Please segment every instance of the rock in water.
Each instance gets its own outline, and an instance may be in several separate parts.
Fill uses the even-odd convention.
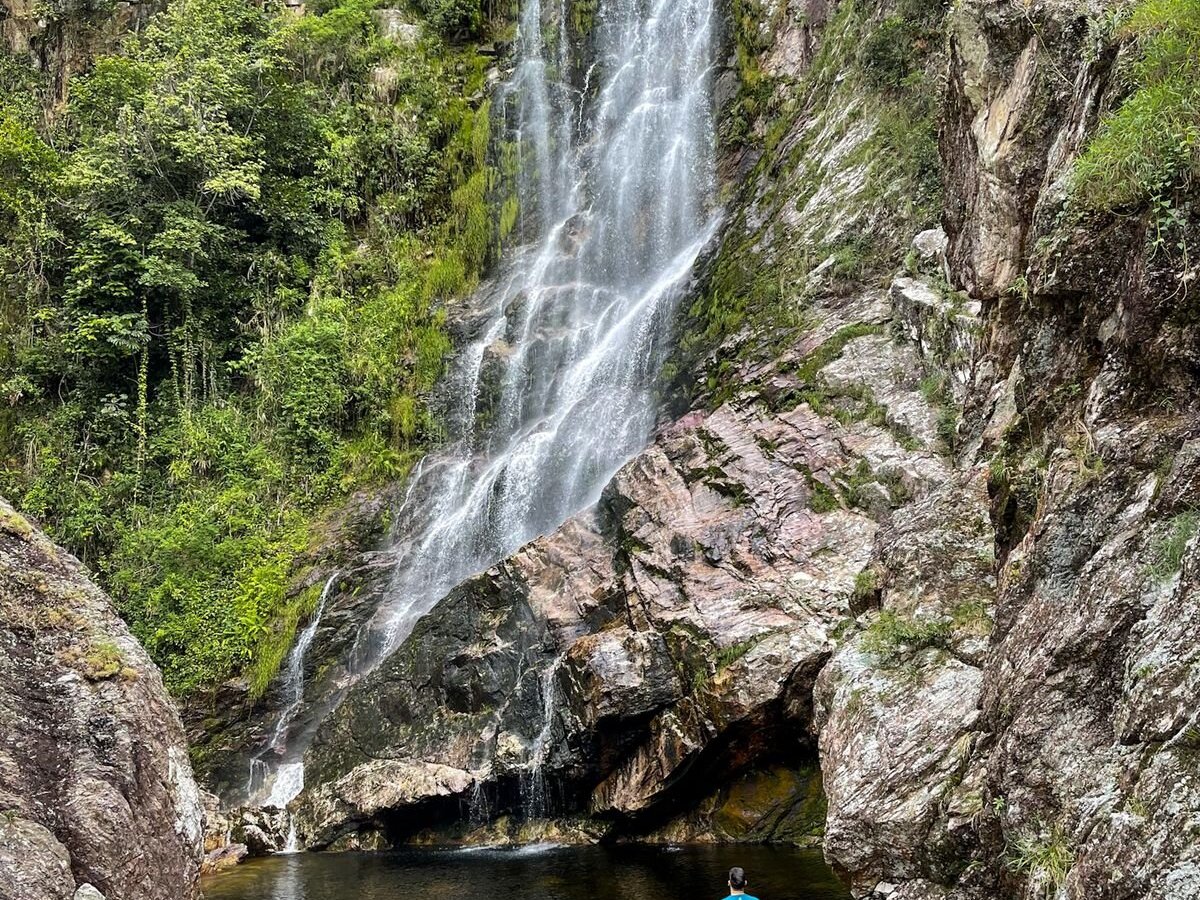
[[[78,561],[53,544],[0,499],[0,811],[0,900],[191,900],[198,897],[203,815],[180,721],[156,668]]]

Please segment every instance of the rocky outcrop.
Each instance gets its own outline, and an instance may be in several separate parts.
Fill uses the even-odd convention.
[[[24,0],[3,0],[0,4],[0,48],[46,76],[50,105],[65,99],[71,79],[84,72],[98,54],[113,49],[125,34],[139,27],[156,11],[166,5],[159,0],[121,0],[113,4],[94,4],[63,0],[43,4]]]
[[[1120,49],[1094,36],[1110,4],[965,2],[919,19],[913,54],[895,80],[896,58],[868,59],[871,40],[897,24],[892,4],[764,3],[761,27],[738,40],[776,81],[739,102],[760,145],[737,156],[740,184],[707,282],[733,325],[709,356],[685,355],[692,406],[612,479],[599,505],[454,590],[385,664],[349,692],[308,753],[310,787],[293,810],[302,833],[316,847],[381,846],[409,838],[503,832],[495,823],[560,818],[560,833],[583,839],[811,841],[822,817],[825,855],[860,899],[967,900],[1049,897],[1180,900],[1200,893],[1196,616],[1200,570],[1200,420],[1194,264],[1158,241],[1143,211],[1089,216],[1069,207],[1071,163],[1121,91],[1113,71]],[[902,93],[923,73],[938,90],[937,155],[944,204],[930,216],[915,202],[929,190],[925,156],[896,138],[924,139],[909,110],[930,98]],[[1172,226],[1185,247],[1200,234],[1187,208]]]
[[[181,724],[156,668],[76,560],[51,543],[8,505],[0,500],[0,810],[0,897],[15,900],[104,896],[112,900],[178,900],[197,897],[203,818],[199,792],[193,779]]]
[[[299,560],[288,590],[292,598],[329,591],[309,652],[305,655],[303,669],[305,704],[297,711],[288,729],[289,740],[305,734],[354,678],[353,668],[372,613],[380,605],[393,576],[396,555],[380,546],[385,544],[388,512],[396,501],[400,486],[394,485],[387,490],[357,493],[313,527],[323,536],[317,551]],[[201,779],[232,811],[251,799],[247,793],[251,759],[260,758],[272,765],[278,761],[270,745],[281,710],[289,705],[282,678],[277,678],[262,697],[251,696],[248,682],[241,677],[219,685],[212,693],[191,695],[185,702],[182,713]]]
[[[821,323],[772,369],[753,373],[762,390],[678,422],[612,480],[599,506],[458,588],[419,624],[400,650],[355,689],[321,729],[307,759],[310,785],[295,811],[308,844],[345,846],[348,835],[368,833],[396,841],[430,824],[509,814],[538,817],[585,813],[606,833],[664,839],[813,839],[812,779],[795,775],[795,766],[814,759],[813,685],[847,627],[879,602],[870,580],[882,533],[912,570],[889,593],[915,607],[922,563],[967,547],[976,555],[939,576],[948,596],[927,614],[948,616],[978,595],[956,586],[991,572],[986,493],[976,487],[970,503],[944,498],[964,523],[929,536],[924,529],[941,509],[893,525],[893,509],[915,506],[950,476],[932,410],[917,388],[922,373],[916,352],[889,339],[894,312],[886,291],[830,300]],[[964,617],[958,643],[978,681],[979,622]]]

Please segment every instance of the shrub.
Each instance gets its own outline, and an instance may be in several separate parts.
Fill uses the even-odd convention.
[[[482,11],[479,0],[417,0],[418,7],[427,17],[430,23],[437,31],[452,37],[471,34],[478,30],[482,22]]]
[[[878,659],[881,664],[889,665],[905,657],[928,648],[945,648],[948,644],[952,629],[951,622],[938,620],[906,618],[890,609],[884,609],[865,632],[862,646],[865,651]]]
[[[1075,166],[1073,176],[1074,192],[1086,207],[1107,210],[1140,205],[1178,190],[1186,190],[1200,171],[1200,0],[1140,0],[1119,34],[1136,43],[1137,56],[1129,75],[1132,91],[1116,111],[1105,119]]]
[[[898,15],[891,15],[866,37],[860,51],[860,62],[870,82],[877,87],[895,89],[900,87],[911,72],[918,58],[914,45],[916,38],[913,26]]]

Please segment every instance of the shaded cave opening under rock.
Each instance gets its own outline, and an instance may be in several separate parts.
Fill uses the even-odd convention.
[[[461,795],[429,798],[417,805],[380,811],[372,822],[361,824],[353,843],[366,849],[423,845],[458,845],[525,844],[545,841],[569,843],[774,843],[818,847],[824,830],[826,803],[817,751],[808,735],[763,728],[757,734],[715,741],[664,783],[660,794],[643,809],[627,813],[594,809],[595,773],[552,771],[546,776],[544,805],[536,814],[530,810],[528,773],[510,773],[481,783]],[[329,846],[337,850],[340,840]]]

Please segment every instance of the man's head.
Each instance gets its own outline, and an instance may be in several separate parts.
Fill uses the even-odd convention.
[[[741,867],[732,867],[729,872],[729,887],[733,890],[744,890],[748,882],[745,872]]]

